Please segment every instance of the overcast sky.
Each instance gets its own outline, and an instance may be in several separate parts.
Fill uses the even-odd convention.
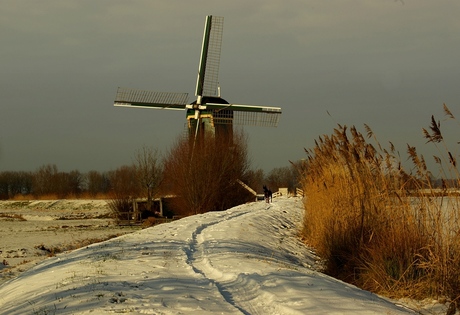
[[[135,151],[147,144],[165,153],[184,130],[185,113],[181,111],[119,108],[113,106],[117,86],[170,92],[188,92],[192,101],[195,88],[205,15],[224,16],[224,31],[219,79],[223,97],[231,103],[280,106],[283,112],[278,128],[249,127],[245,129],[249,137],[249,151],[253,168],[271,169],[305,157],[304,148],[312,148],[319,135],[332,134],[337,124],[354,125],[364,133],[363,124],[369,124],[384,147],[391,140],[405,160],[407,143],[416,146],[429,162],[437,152],[422,136],[421,128],[429,126],[431,115],[435,115],[453,142],[460,141],[458,123],[446,124],[441,104],[445,104],[460,118],[460,2],[456,0],[285,0],[182,1],[60,0],[3,0],[0,14],[0,170],[34,170],[45,164],[56,164],[60,170],[107,171],[131,163]]]

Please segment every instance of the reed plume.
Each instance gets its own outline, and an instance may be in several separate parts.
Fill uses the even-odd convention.
[[[387,150],[382,148],[371,128],[364,124],[366,138],[353,126],[349,128],[338,124],[331,135],[322,135],[312,149],[305,150],[308,164],[301,181],[305,194],[304,203],[305,211],[302,234],[305,241],[314,247],[325,262],[325,272],[366,289],[393,297],[409,296],[419,298],[444,296],[455,302],[460,299],[460,193],[456,190],[460,185],[460,181],[456,167],[456,157],[449,149],[439,156],[433,156],[438,167],[451,167],[439,173],[455,175],[449,178],[445,176],[437,182],[428,168],[425,159],[414,146],[407,145],[408,160],[412,165],[411,171],[407,171],[392,142]],[[432,115],[429,129],[422,129],[423,136],[428,139],[427,143],[442,144],[446,147],[440,124]],[[444,112],[450,119],[455,117],[444,103]],[[367,142],[365,138],[372,139],[373,143]]]

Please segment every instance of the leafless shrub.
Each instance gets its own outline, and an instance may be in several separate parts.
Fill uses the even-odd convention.
[[[18,221],[27,221],[22,215],[18,214],[14,214],[0,213],[0,218],[5,218],[5,220]]]
[[[111,195],[108,205],[115,219],[119,222],[126,222],[130,223],[133,219],[133,201],[140,193],[140,189],[135,166],[123,166],[109,173],[109,178],[111,185],[110,195]]]
[[[202,213],[213,210],[223,210],[252,199],[248,192],[236,181],[245,177],[248,167],[246,139],[243,133],[233,136],[220,134],[218,138],[210,135],[188,139],[180,138],[169,152],[165,164],[165,176],[164,189],[178,197],[173,205],[176,215],[184,215]]]
[[[135,157],[135,165],[137,177],[141,190],[141,197],[147,198],[147,210],[152,212],[152,202],[156,194],[157,194],[162,177],[163,173],[163,166],[159,154],[158,150],[145,146],[136,152]]]
[[[142,226],[144,228],[146,228],[154,226],[156,223],[156,218],[154,217],[148,217],[147,219],[143,221]]]
[[[91,238],[79,240],[69,243],[58,244],[53,246],[47,246],[42,243],[38,245],[34,246],[34,248],[41,250],[45,252],[47,256],[51,257],[63,252],[73,250],[87,246],[93,244],[98,243],[118,237],[123,234],[111,234],[113,235],[108,235],[104,237],[95,238]],[[22,262],[26,263],[27,261]]]

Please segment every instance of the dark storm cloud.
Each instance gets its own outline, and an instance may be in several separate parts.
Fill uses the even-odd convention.
[[[406,143],[423,146],[429,156],[432,152],[424,144],[420,129],[427,126],[432,113],[442,119],[442,104],[446,103],[455,114],[460,99],[460,65],[457,61],[460,45],[459,3],[452,1],[405,0],[347,1],[248,1],[41,1],[39,5],[32,1],[3,1],[0,13],[0,34],[2,41],[0,52],[0,170],[33,170],[43,164],[52,163],[65,170],[108,170],[130,162],[135,150],[146,144],[166,150],[184,129],[184,112],[114,108],[112,104],[117,86],[166,91],[188,92],[193,99],[205,14],[223,15],[225,19],[220,75],[223,97],[234,103],[281,106],[284,114],[277,129],[247,128],[253,165],[267,170],[304,157],[303,148],[312,146],[318,135],[330,134],[337,123],[360,127],[365,123],[370,125],[382,141],[392,141],[404,152]]]

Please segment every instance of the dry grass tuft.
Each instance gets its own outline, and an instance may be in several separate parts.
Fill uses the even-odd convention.
[[[97,243],[103,242],[122,235],[124,234],[113,234],[105,237],[95,238],[91,238],[75,241],[71,243],[55,245],[56,246],[47,246],[42,243],[38,245],[34,246],[34,248],[44,251],[48,257],[52,257],[60,253],[67,251],[73,250],[87,246]]]
[[[16,214],[12,214],[0,213],[0,218],[3,218],[4,220],[15,221],[27,221],[22,215]]]
[[[364,136],[353,127],[339,126],[331,136],[321,136],[313,149],[307,151],[307,167],[302,177],[305,212],[303,228],[303,236],[325,260],[327,273],[368,290],[394,297],[408,296],[417,298],[432,297],[448,297],[452,302],[460,299],[460,217],[459,194],[452,191],[459,187],[459,177],[456,168],[456,158],[446,149],[447,153],[435,159],[440,165],[443,160],[451,169],[442,173],[458,176],[453,180],[445,177],[442,182],[442,189],[435,189],[431,174],[427,168],[424,157],[418,154],[415,147],[408,146],[407,152],[414,168],[408,173],[402,166],[398,154],[390,142],[390,149],[383,149],[369,126],[365,126],[367,138],[373,138],[374,144],[367,142]],[[437,144],[444,142],[439,123],[432,116],[430,130],[423,129],[424,136],[431,142]],[[452,114],[445,105],[445,113],[452,119]]]
[[[156,218],[154,217],[148,217],[147,219],[143,221],[142,226],[142,228],[146,228],[151,227],[155,225],[156,225]]]

